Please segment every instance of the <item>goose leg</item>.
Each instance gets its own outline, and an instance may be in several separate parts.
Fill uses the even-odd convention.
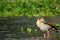
[[[50,31],[47,31],[47,38],[50,40]]]
[[[47,36],[46,38],[46,33],[44,33],[44,40],[46,40]]]

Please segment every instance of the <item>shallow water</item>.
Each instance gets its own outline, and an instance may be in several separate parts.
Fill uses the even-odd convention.
[[[43,31],[42,33],[38,27],[37,27],[35,23],[37,18],[37,17],[30,18],[26,17],[13,17],[9,18],[0,18],[0,39],[3,40],[43,40]],[[53,24],[58,23],[60,24],[60,20],[59,22],[60,18],[60,17],[45,17],[45,19]],[[60,33],[59,31],[58,36]],[[59,29],[58,32],[60,29],[60,27]],[[28,37],[29,37],[29,38],[28,39]]]

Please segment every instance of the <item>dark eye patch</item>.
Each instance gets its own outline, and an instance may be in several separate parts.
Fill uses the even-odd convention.
[[[38,18],[41,19],[41,17]]]
[[[40,20],[42,17],[37,18]]]

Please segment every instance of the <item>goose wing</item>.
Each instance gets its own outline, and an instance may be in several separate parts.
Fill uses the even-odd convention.
[[[52,28],[50,29],[54,29],[57,30],[56,26],[50,23],[46,22],[43,24],[46,24],[50,26]]]

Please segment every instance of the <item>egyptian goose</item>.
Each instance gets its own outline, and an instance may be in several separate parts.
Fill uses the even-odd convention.
[[[57,33],[57,28],[55,27],[56,26],[46,22],[43,17],[39,17],[37,20],[36,24],[38,28],[39,26],[40,30],[44,32],[44,38],[47,39],[45,38],[50,38],[50,29],[55,30]],[[47,35],[46,36],[46,34],[47,34]]]

